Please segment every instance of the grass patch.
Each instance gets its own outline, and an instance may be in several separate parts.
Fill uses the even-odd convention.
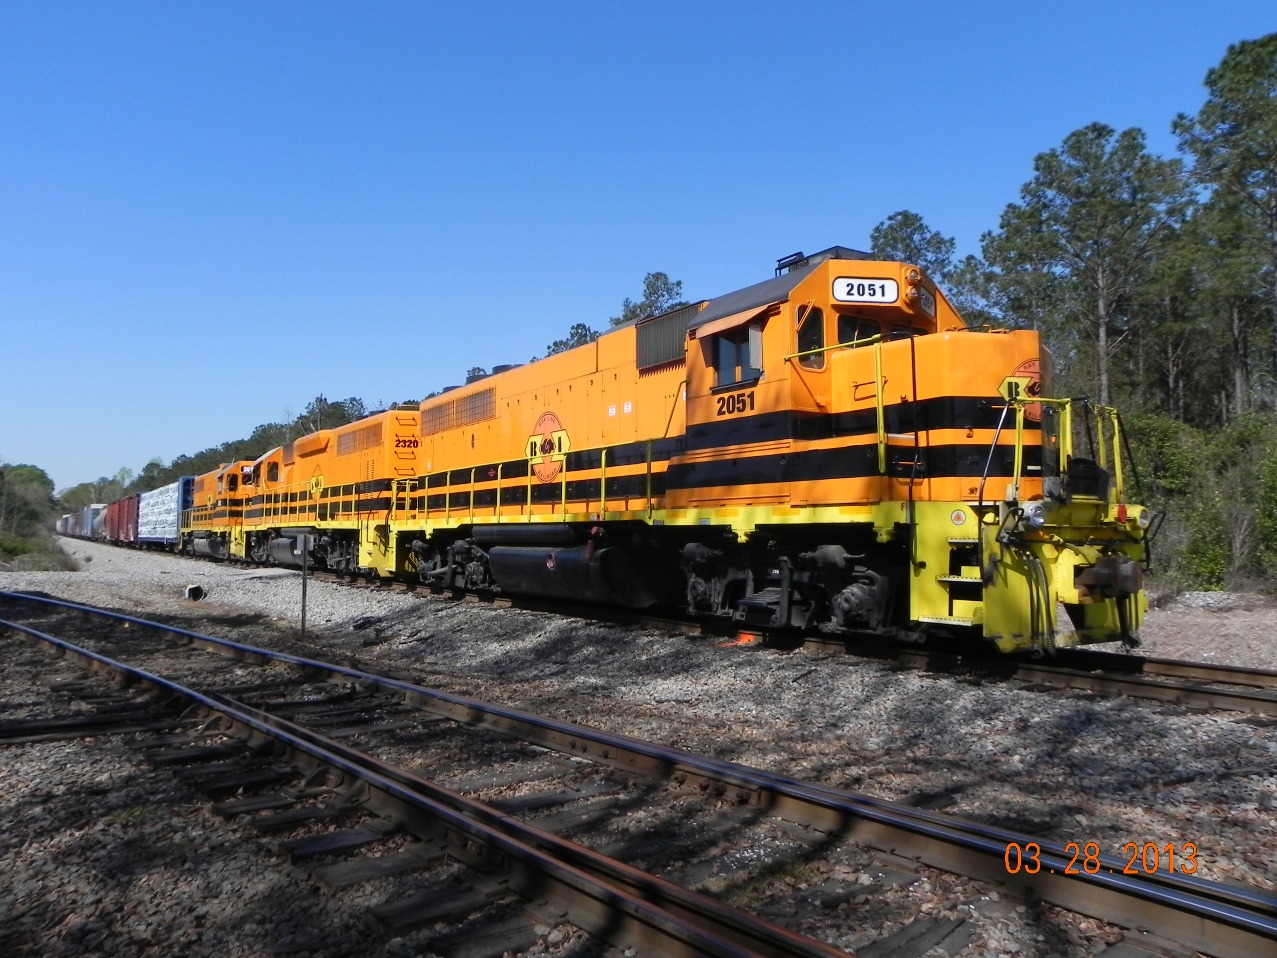
[[[79,565],[52,540],[37,537],[27,538],[12,536],[0,536],[0,570],[9,571],[75,571]]]

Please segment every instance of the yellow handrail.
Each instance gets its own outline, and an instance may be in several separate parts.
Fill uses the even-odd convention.
[[[873,336],[851,341],[838,343],[799,352],[783,357],[783,362],[789,362],[795,359],[843,348],[857,348],[862,346],[881,343],[883,337],[880,333]]]
[[[1023,467],[1023,452],[1025,405],[1017,402],[1015,406],[1016,417],[1015,432],[1015,442],[1013,464],[1013,498],[1018,501],[1020,497],[1020,484]]]
[[[562,518],[566,521],[567,512],[566,508],[567,498],[566,491],[567,479],[569,472],[565,455],[563,462],[561,486],[561,499],[560,503]]]
[[[607,455],[611,447],[604,447],[601,452],[600,467],[600,497],[599,512],[601,520],[606,518],[606,467]]]
[[[885,426],[885,414],[883,396],[882,358],[881,353],[882,348],[881,337],[875,337],[874,347],[876,420],[878,436],[878,470],[880,475],[886,475],[886,458],[887,438]]]
[[[1105,444],[1106,440],[1106,435],[1103,408],[1097,405],[1093,408],[1098,433],[1097,438],[1098,465],[1103,469],[1108,470],[1108,451]]]
[[[1121,454],[1121,433],[1120,422],[1117,409],[1113,407],[1105,407],[1110,418],[1113,447],[1113,461],[1114,493],[1117,501],[1124,501],[1124,475],[1123,462]]]
[[[646,476],[645,489],[647,504],[647,513],[649,520],[653,515],[652,487],[652,443],[650,440],[646,442]]]

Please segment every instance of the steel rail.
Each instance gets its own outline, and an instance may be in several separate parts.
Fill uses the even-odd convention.
[[[293,739],[311,744],[326,756],[336,756],[341,760],[334,767],[359,771],[359,777],[393,782],[417,795],[516,838],[588,874],[621,887],[640,900],[651,902],[700,928],[712,927],[717,935],[746,947],[749,954],[803,958],[844,956],[844,952],[788,930],[657,877],[536,827],[510,814],[500,812],[396,766],[392,766],[306,728],[215,693],[210,696],[228,709],[252,716],[264,726],[280,729]],[[538,886],[528,891],[544,896],[544,889]]]
[[[384,795],[383,806],[395,809],[404,820],[427,818],[490,848],[492,856],[513,860],[515,867],[507,869],[510,885],[526,897],[549,901],[567,909],[567,920],[615,944],[657,949],[655,953],[678,958],[703,955],[713,958],[846,958],[842,951],[621,863],[356,751],[295,724],[218,695],[199,692],[152,673],[18,623],[0,620],[0,628],[17,632],[93,671],[116,673],[127,683],[144,684],[229,720],[247,731],[282,743],[291,751],[362,782]],[[169,629],[165,626],[121,616],[127,621]]]
[[[725,761],[491,705],[345,666],[334,666],[291,655],[254,648],[170,626],[56,600],[15,595],[23,599],[100,614],[181,636],[201,646],[260,661],[270,659],[397,691],[408,701],[462,723],[495,729],[535,743],[650,774],[692,780],[782,817],[954,872],[1032,891],[1045,901],[1129,927],[1156,929],[1158,934],[1224,958],[1277,955],[1277,898],[1257,890],[1236,888],[1185,874],[1123,875],[1121,860],[1101,855],[1099,873],[1065,873],[1070,857],[1063,844],[825,786],[815,785]],[[1008,844],[1035,842],[1041,847],[1043,868],[1035,874],[1008,875],[1004,858]]]
[[[1134,666],[1098,671],[1105,663],[1091,664],[1094,656],[1119,655],[1115,653],[1091,653],[1092,658],[1078,658],[1079,668],[1008,657],[990,658],[955,653],[895,649],[890,652],[874,650],[874,657],[891,661],[905,668],[946,672],[967,670],[1001,679],[1011,679],[1061,688],[1146,699],[1200,709],[1209,708],[1252,714],[1277,716],[1277,686],[1268,687],[1265,671],[1233,667],[1218,671],[1200,663],[1177,663],[1173,660],[1142,660],[1169,663],[1166,667],[1156,663],[1146,674],[1168,676],[1168,681],[1134,674]],[[1201,682],[1215,682],[1248,687],[1220,688],[1205,686]]]
[[[1188,681],[1168,681],[1132,675],[1115,675],[1062,667],[1021,663],[1015,675],[1018,679],[1074,689],[1147,699],[1196,708],[1213,708],[1250,714],[1277,715],[1277,691],[1263,688],[1227,689],[1207,687]]]
[[[1057,660],[1069,667],[1084,670],[1099,670],[1107,673],[1157,675],[1217,683],[1277,689],[1277,671],[1238,666],[1153,657],[1127,653],[1102,651],[1077,647],[1058,649]]]

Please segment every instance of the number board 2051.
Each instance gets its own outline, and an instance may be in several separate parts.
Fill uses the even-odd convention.
[[[739,415],[755,411],[755,397],[754,390],[746,392],[718,396],[716,402],[716,416]]]
[[[899,283],[892,279],[845,277],[839,277],[833,280],[832,295],[834,300],[839,302],[860,303],[875,303],[884,304],[895,303],[899,297]]]

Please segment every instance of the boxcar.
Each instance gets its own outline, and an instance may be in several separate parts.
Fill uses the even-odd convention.
[[[108,504],[105,509],[103,525],[105,538],[110,543],[120,545],[131,545],[136,543],[138,531],[138,517],[139,495],[134,494]]]
[[[181,511],[191,508],[193,477],[182,477],[174,482],[154,490],[139,495],[137,541],[145,546],[166,548],[174,546],[180,539],[179,523]]]

